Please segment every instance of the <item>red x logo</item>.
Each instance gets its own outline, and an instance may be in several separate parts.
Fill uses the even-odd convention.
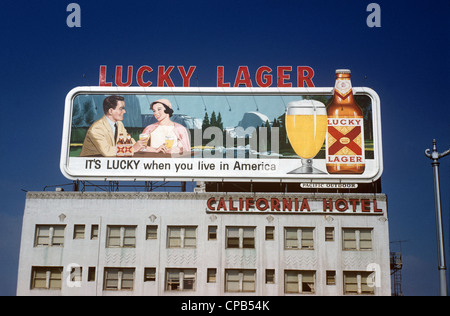
[[[351,131],[346,134],[342,133],[332,126],[328,126],[328,133],[332,136],[337,140],[334,144],[330,146],[328,150],[330,155],[334,155],[343,148],[346,147],[352,151],[357,155],[362,155],[362,150],[360,146],[353,140],[361,134],[361,126],[355,126]],[[340,140],[344,137],[348,138],[349,142],[343,145]]]

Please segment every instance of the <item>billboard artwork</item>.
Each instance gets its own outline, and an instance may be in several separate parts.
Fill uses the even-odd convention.
[[[166,180],[189,181],[243,181],[347,183],[370,182],[377,180],[382,174],[382,161],[379,98],[370,88],[347,88],[344,83],[339,86],[340,100],[344,100],[351,89],[351,99],[358,105],[354,108],[334,104],[338,88],[199,88],[151,87],[78,87],[69,92],[66,98],[65,115],[61,157],[61,171],[70,180],[109,180],[154,181]]]

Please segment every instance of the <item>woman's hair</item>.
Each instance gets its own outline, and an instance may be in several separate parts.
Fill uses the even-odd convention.
[[[174,110],[170,108],[170,107],[165,104],[161,102],[153,102],[150,107],[153,111],[153,106],[156,104],[162,104],[164,107],[165,108],[164,113],[169,114],[169,117],[172,117],[174,112]]]

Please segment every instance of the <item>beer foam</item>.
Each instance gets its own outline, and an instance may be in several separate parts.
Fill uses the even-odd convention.
[[[294,101],[289,103],[287,107],[287,111],[286,114],[289,115],[327,115],[326,108],[324,104],[322,102],[314,100],[302,100],[298,101]]]

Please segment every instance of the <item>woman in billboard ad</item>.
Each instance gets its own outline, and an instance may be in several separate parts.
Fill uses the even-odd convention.
[[[160,153],[183,154],[183,152],[187,153],[191,151],[190,140],[186,128],[180,124],[174,122],[170,119],[174,112],[170,101],[166,99],[160,99],[151,103],[150,107],[153,112],[157,122],[148,126],[143,130],[142,134],[149,135],[149,139],[148,146],[143,151]]]

